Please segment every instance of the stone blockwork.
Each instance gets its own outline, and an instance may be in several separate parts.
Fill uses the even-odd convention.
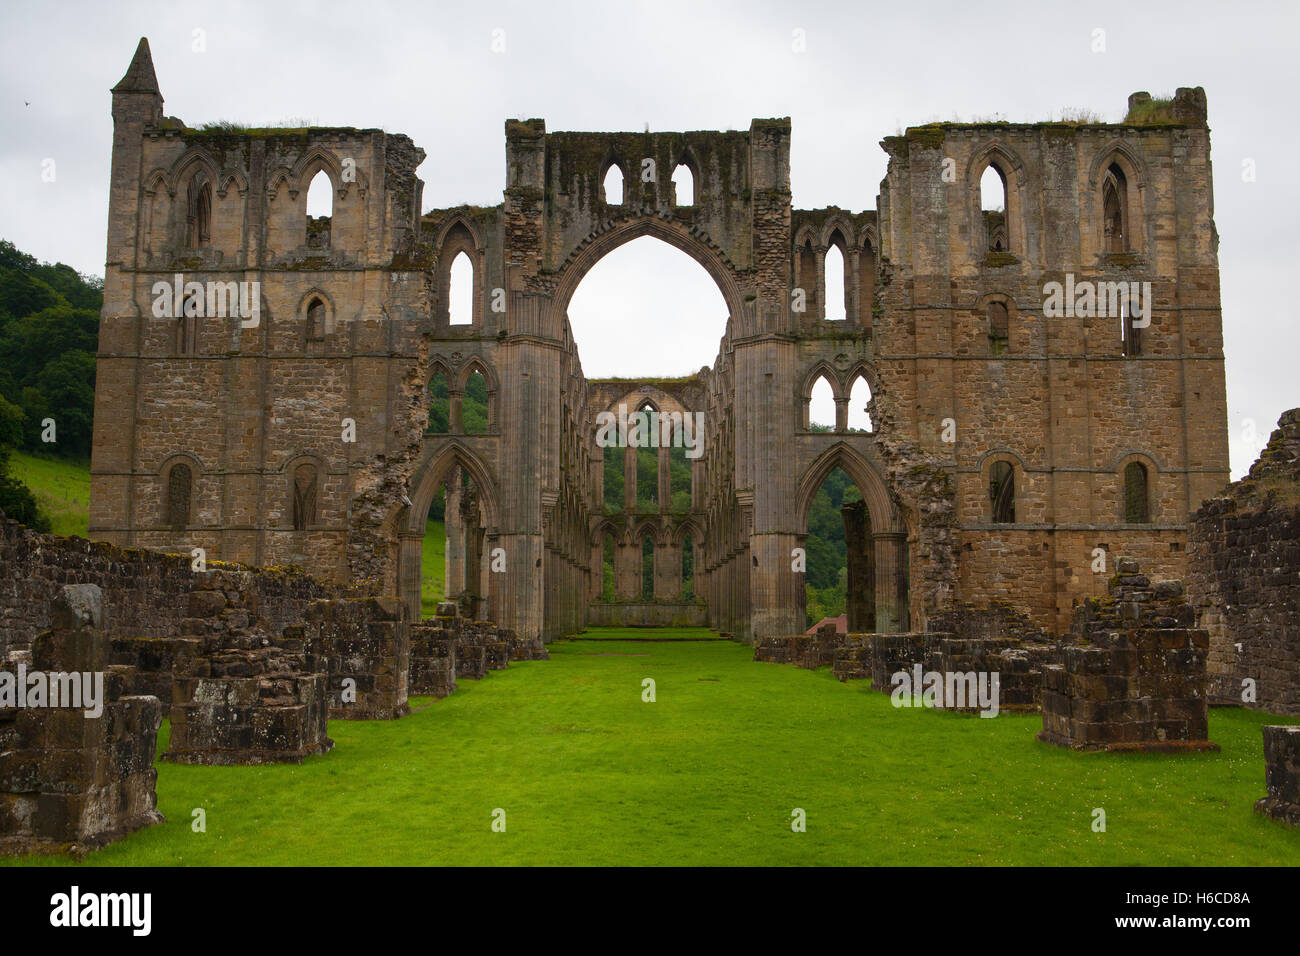
[[[307,609],[304,622],[284,629],[284,638],[292,642],[303,641],[309,666],[326,674],[328,679],[329,716],[338,719],[394,719],[410,714],[408,698],[410,639],[405,607],[397,598],[372,598],[317,601]]]
[[[1300,828],[1300,726],[1275,726],[1263,726],[1264,755],[1265,759],[1267,796],[1256,802],[1255,807],[1256,811],[1293,827]]]
[[[319,599],[348,593],[347,589],[322,582],[294,568],[255,569],[210,562],[204,572],[194,571],[190,557],[36,532],[12,520],[0,519],[0,654],[28,648],[35,635],[50,626],[50,604],[65,583],[92,583],[101,589],[105,615],[105,631],[112,643],[112,662],[136,667],[136,690],[169,702],[172,665],[193,651],[183,626],[191,592],[215,587],[238,592],[251,620],[261,620],[272,634],[301,617],[308,605]]]
[[[1138,556],[1154,574],[1184,575],[1188,508],[1228,481],[1226,398],[1206,94],[1184,86],[1166,103],[1135,93],[1122,123],[928,123],[882,141],[889,163],[875,210],[794,209],[790,181],[791,120],[759,117],[738,131],[554,132],[540,119],[506,121],[503,202],[422,210],[421,150],[405,136],[374,129],[193,127],[169,115],[144,40],[112,98],[113,140],[104,295],[97,360],[90,531],[98,539],[251,564],[308,566],[321,579],[401,596],[413,621],[420,606],[422,543],[431,501],[446,487],[449,509],[446,595],[465,596],[480,616],[542,641],[580,631],[604,586],[604,537],[612,536],[617,597],[631,602],[648,537],[654,548],[653,602],[683,604],[686,543],[691,542],[690,598],[705,602],[709,627],[748,640],[804,630],[805,579],[791,555],[806,543],[811,503],[831,470],[842,467],[862,492],[853,573],[855,630],[924,631],[952,604],[1009,600],[1055,634],[1067,629],[1074,607],[1102,589],[1090,566],[1094,549]],[[587,380],[566,311],[584,276],[610,251],[649,235],[691,255],[717,284],[728,314],[712,364],[685,379]],[[608,499],[597,415],[633,394],[662,411],[702,415],[703,456],[692,462],[690,496],[660,494],[654,507]],[[227,315],[153,320],[152,288],[180,274],[205,287],[256,280],[264,321],[248,325]],[[1111,305],[1083,316],[1044,317],[1046,283],[1095,284]],[[451,264],[463,253],[473,269],[468,321],[451,324]],[[306,217],[307,185],[322,171],[331,181],[330,221]],[[1141,288],[1149,325],[1127,328],[1116,295]],[[1004,185],[1003,214],[985,216],[980,182],[991,167]],[[467,428],[468,381],[485,378],[486,423]],[[811,392],[827,384],[836,406],[834,426],[810,421]],[[428,386],[442,375],[447,413],[431,416]],[[843,301],[828,302],[830,264],[843,263]],[[688,168],[694,189],[680,196],[673,172]],[[872,427],[848,427],[864,398]],[[605,193],[610,171],[622,174],[621,195]],[[993,475],[1008,502],[992,507]]]
[[[334,745],[327,735],[328,702],[326,674],[312,669],[321,662],[308,659],[304,640],[277,638],[249,616],[238,575],[217,573],[207,589],[190,592],[184,630],[196,646],[193,653],[175,662],[170,711],[171,729],[169,749],[162,758],[180,763],[228,765],[300,762],[307,756],[328,752]]]
[[[1200,624],[1210,634],[1209,670],[1212,700],[1300,716],[1300,408],[1283,413],[1263,452],[1245,477],[1204,503],[1192,518],[1189,545],[1188,591]]]
[[[838,680],[870,680],[872,688],[890,694],[893,690],[892,677],[902,671],[912,677],[918,665],[923,673],[999,675],[999,711],[1030,712],[1040,709],[1043,666],[1060,656],[1056,644],[1031,623],[1027,616],[1003,604],[979,608],[963,606],[934,619],[956,628],[951,631],[837,635],[833,625],[826,625],[815,634],[768,638],[757,642],[754,660],[794,664],[811,669],[829,664]],[[968,706],[954,709],[972,712],[980,708]]]
[[[1181,581],[1151,583],[1133,559],[1121,558],[1105,599],[1091,599],[1077,612],[1071,643],[1064,648],[1063,662],[1044,669],[1043,728],[1038,739],[1061,746],[1087,750],[1161,750],[1174,751],[1218,749],[1208,741],[1208,706],[1206,664],[1209,641],[1207,632],[1194,628],[1194,610],[1184,599]]]
[[[51,628],[35,638],[30,651],[15,651],[0,666],[0,684],[25,672],[30,681],[33,672],[101,678],[100,713],[87,712],[87,700],[72,698],[76,706],[33,706],[30,697],[24,706],[0,706],[0,853],[70,852],[77,856],[164,820],[156,808],[156,771],[153,765],[163,706],[155,696],[131,696],[127,691],[132,681],[129,667],[109,665],[110,643],[104,624],[102,595],[98,587],[82,584],[61,587],[48,614]],[[44,703],[52,704],[54,681]]]

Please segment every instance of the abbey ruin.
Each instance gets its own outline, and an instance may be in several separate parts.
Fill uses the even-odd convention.
[[[952,609],[1007,601],[1048,632],[1064,633],[1084,600],[1104,595],[1118,555],[1132,556],[1154,578],[1185,578],[1189,515],[1229,480],[1222,326],[1205,93],[1183,88],[1166,104],[1135,93],[1125,123],[931,124],[883,140],[890,161],[874,211],[792,208],[789,119],[756,119],[740,132],[550,133],[542,120],[506,121],[503,202],[422,212],[421,149],[405,136],[375,129],[191,127],[166,114],[146,41],[111,95],[114,124],[107,262],[95,401],[90,537],[101,541],[260,566],[298,565],[320,580],[399,598],[419,620],[421,544],[431,500],[446,488],[449,593],[469,597],[473,615],[543,642],[601,623],[691,620],[750,641],[806,629],[801,563],[811,500],[830,471],[841,467],[862,492],[852,576],[871,585],[850,601],[850,632],[918,632]],[[615,247],[652,235],[694,257],[716,282],[730,311],[713,365],[686,379],[587,380],[565,311],[584,274]],[[623,407],[702,422],[702,455],[691,460],[689,494],[671,495],[666,448],[661,448],[656,511],[638,506],[634,448],[605,449],[597,440],[598,415]],[[453,325],[447,304],[451,262],[464,252],[474,266],[472,321]],[[833,431],[811,428],[808,401],[818,380],[828,381],[839,411]],[[831,249],[844,261],[845,319],[828,319],[825,265]],[[487,428],[469,430],[460,411],[471,375],[486,381]],[[321,170],[330,178],[334,210],[326,220],[307,216],[306,187]],[[848,402],[859,379],[870,387],[871,432],[848,430]],[[445,433],[430,429],[430,381],[447,382],[451,409]],[[991,166],[1005,185],[1005,211],[983,210],[978,184]],[[605,472],[624,456],[623,508],[606,507]],[[612,538],[618,601],[601,600],[604,538]],[[683,164],[693,173],[694,196],[677,197],[670,173]],[[1065,316],[1044,309],[1050,283],[1069,291]],[[636,603],[646,557],[653,561],[653,600]],[[157,314],[158,286],[180,288],[172,313]],[[213,317],[215,287],[228,306],[251,288],[256,298]],[[623,197],[604,194],[609,167],[622,171]],[[680,574],[684,551],[693,555],[689,601]]]

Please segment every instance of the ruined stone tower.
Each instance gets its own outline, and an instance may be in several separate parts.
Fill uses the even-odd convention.
[[[1153,575],[1180,576],[1189,512],[1229,478],[1219,286],[1204,92],[1184,89],[1166,104],[1136,94],[1125,124],[937,124],[884,140],[890,163],[875,212],[791,209],[788,119],[755,120],[742,132],[548,133],[542,120],[507,121],[504,202],[421,213],[420,151],[407,137],[374,129],[190,127],[168,116],[144,40],[113,95],[114,141],[92,469],[92,537],[261,565],[298,564],[325,578],[367,583],[418,611],[424,518],[440,486],[448,490],[449,579],[497,623],[546,639],[581,629],[600,594],[602,541],[613,538],[620,591],[641,572],[643,538],[654,540],[653,602],[682,603],[679,564],[690,540],[694,587],[709,625],[748,638],[804,630],[804,583],[794,556],[804,541],[812,498],[829,472],[842,466],[861,490],[867,514],[854,537],[869,548],[876,630],[917,629],[944,606],[999,598],[1024,608],[1040,625],[1064,631],[1076,603],[1105,589],[1096,551],[1136,555]],[[594,382],[584,378],[565,310],[583,274],[616,246],[649,234],[693,256],[716,281],[730,312],[714,364],[690,379]],[[704,454],[692,463],[688,505],[606,507],[596,416],[620,408],[703,414]],[[453,325],[447,304],[451,263],[464,253],[474,267],[470,322]],[[829,382],[839,410],[833,432],[810,429],[807,403],[818,379]],[[833,247],[844,261],[844,318],[827,318],[825,263]],[[486,381],[487,426],[470,433],[461,410],[471,375]],[[871,388],[872,432],[847,429],[848,397],[860,377]],[[326,221],[306,216],[306,187],[321,170],[330,178],[334,210]],[[429,384],[438,375],[448,384],[447,433],[430,433]],[[983,211],[978,184],[990,165],[1006,185],[1003,211]],[[601,183],[614,165],[627,183],[621,203],[608,202]],[[670,172],[689,166],[696,195],[679,204]],[[1068,315],[1054,315],[1049,283],[1068,289]]]

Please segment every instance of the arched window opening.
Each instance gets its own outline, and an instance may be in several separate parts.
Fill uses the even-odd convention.
[[[1009,349],[1009,312],[1006,304],[998,301],[988,303],[988,332],[989,354],[994,356],[1005,355]]]
[[[1112,163],[1107,169],[1103,182],[1103,250],[1108,253],[1123,253],[1130,249],[1127,232],[1128,223],[1127,206],[1127,182],[1120,165]]]
[[[191,178],[187,191],[187,246],[191,248],[202,248],[210,245],[212,202],[212,185],[204,172],[198,172]]]
[[[461,410],[463,430],[466,435],[479,435],[487,433],[489,426],[489,408],[486,378],[482,372],[476,369],[466,378]]]
[[[645,447],[654,437],[657,446],[660,423],[658,411],[650,403],[644,403],[635,411],[640,420],[638,445],[636,452],[637,510],[641,512],[657,512],[659,504],[659,447]],[[632,427],[630,423],[629,434]]]
[[[309,185],[307,197],[307,249],[322,251],[329,250],[333,209],[333,187],[329,175],[322,168],[315,175]]]
[[[798,288],[802,290],[804,295],[805,311],[812,311],[816,295],[816,254],[810,238],[805,241],[798,255]]]
[[[826,320],[839,321],[847,318],[846,296],[846,264],[843,239],[838,230],[833,234],[831,242],[827,249],[824,261],[825,287],[825,298],[826,306],[824,316]]]
[[[602,588],[601,592],[602,600],[607,603],[614,601],[616,593],[615,588],[615,547],[614,540],[611,534],[606,533],[603,537],[602,546]]]
[[[192,484],[192,472],[188,465],[182,463],[172,464],[168,472],[166,496],[165,520],[168,527],[173,530],[185,530],[190,523]]]
[[[316,523],[317,501],[317,468],[310,464],[300,464],[294,469],[292,487],[292,523],[295,531],[304,531]]]
[[[1006,180],[1002,171],[996,164],[990,163],[983,172],[980,182],[980,206],[985,232],[985,247],[989,252],[1009,252],[1010,248],[1006,226],[1007,192]]]
[[[329,331],[328,324],[328,313],[324,300],[319,297],[313,297],[307,308],[307,331],[308,339],[315,341],[323,340]]]
[[[1136,357],[1142,354],[1141,328],[1136,325],[1136,318],[1133,312],[1130,300],[1126,297],[1122,297],[1120,304],[1120,331],[1123,355],[1127,357]]]
[[[191,292],[185,295],[176,327],[176,352],[181,355],[197,355],[199,324],[205,312],[205,300],[199,292]]]
[[[692,206],[696,204],[694,175],[688,164],[680,163],[673,172],[672,181],[674,185],[675,201],[677,206]]]
[[[834,431],[836,424],[836,408],[833,388],[825,375],[820,375],[812,387],[808,407],[808,419],[810,431]]]
[[[1150,521],[1148,482],[1148,473],[1146,467],[1138,462],[1130,462],[1124,470],[1125,504],[1125,519],[1127,523],[1146,523]]]
[[[469,256],[465,251],[461,251],[455,257],[450,265],[448,287],[448,312],[450,325],[472,325],[473,321],[474,266]]]
[[[604,510],[608,513],[618,513],[624,511],[624,448],[618,445],[606,445],[603,450],[604,465],[603,472]]]
[[[874,554],[870,531],[870,520],[866,513],[860,490],[844,470],[836,466],[826,477],[811,502],[804,545],[806,558],[805,579],[806,627],[811,628],[829,620],[839,624],[842,616],[845,632],[851,623],[861,631],[875,631]]]
[[[1010,462],[998,461],[993,463],[990,470],[990,499],[992,507],[992,522],[997,523],[1015,523],[1015,513],[1014,469]]]
[[[450,392],[446,375],[441,371],[436,371],[428,385],[429,413],[428,434],[447,434],[450,430]]]
[[[655,596],[654,586],[655,558],[655,546],[652,538],[647,534],[642,540],[641,599],[645,601],[653,601]]]
[[[622,205],[624,200],[624,180],[622,171],[617,164],[611,164],[607,170],[602,183],[602,190],[605,203],[613,206]]]
[[[682,572],[681,597],[683,601],[694,601],[694,544],[692,536],[688,533],[682,540]]]
[[[870,386],[864,375],[858,375],[853,383],[850,393],[847,427],[849,431],[870,433],[874,431],[872,420],[867,409],[872,397]]]

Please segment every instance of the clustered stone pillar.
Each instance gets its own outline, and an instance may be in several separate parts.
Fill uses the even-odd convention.
[[[846,593],[847,629],[849,633],[867,633],[876,628],[876,605],[874,543],[872,539],[870,518],[864,501],[856,501],[845,505],[842,510],[845,533],[847,562]]]
[[[156,771],[153,765],[162,712],[161,702],[154,696],[131,696],[123,693],[133,682],[133,667],[108,665],[111,643],[104,624],[101,589],[93,584],[65,585],[51,604],[51,629],[36,637],[29,652],[16,652],[0,666],[12,682],[22,673],[25,684],[23,705],[0,707],[0,853],[69,852],[78,856],[153,824],[166,822],[156,808]],[[71,677],[79,680],[83,692],[99,681],[99,714],[90,709],[84,695],[65,707]],[[31,677],[39,671],[50,690],[39,706],[33,705]],[[51,707],[55,685],[60,687],[59,707]]]
[[[871,534],[874,546],[875,608],[875,630],[879,633],[894,633],[906,631],[908,618],[906,569],[907,565],[907,536],[905,532],[883,531]]]
[[[466,589],[465,562],[465,532],[461,511],[463,488],[462,470],[456,466],[446,484],[446,492],[444,512],[444,522],[446,543],[445,558],[445,595],[452,597],[461,594]]]

